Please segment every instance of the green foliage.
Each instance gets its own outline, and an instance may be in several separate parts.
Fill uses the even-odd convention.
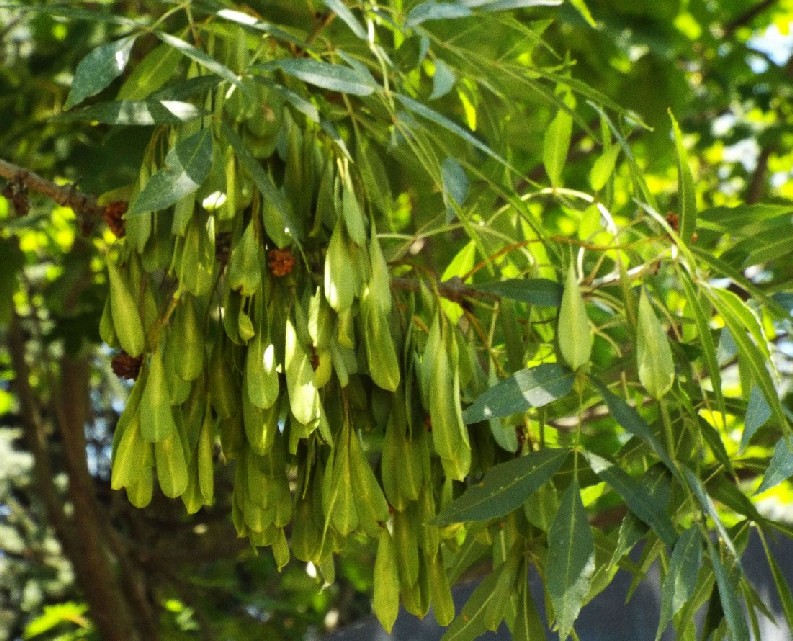
[[[74,354],[102,338],[141,368],[113,434],[112,489],[124,489],[131,504],[154,511],[165,497],[180,498],[188,514],[229,514],[237,535],[273,553],[259,565],[296,581],[294,556],[334,585],[337,567],[364,590],[351,554],[374,555],[374,610],[386,628],[393,626],[397,594],[408,611],[450,623],[449,576],[481,559],[494,567],[447,630],[445,639],[471,639],[505,620],[517,639],[532,638],[540,624],[525,578],[532,569],[544,578],[550,619],[566,639],[583,604],[604,588],[635,544],[644,539],[642,573],[658,558],[664,571],[661,631],[671,622],[682,639],[693,630],[690,608],[712,596],[708,624],[740,640],[749,637],[740,596],[750,594],[737,560],[740,528],[787,529],[756,511],[753,494],[781,487],[792,474],[789,413],[775,359],[788,325],[790,204],[740,204],[705,166],[719,151],[714,135],[694,117],[679,67],[667,63],[703,34],[702,46],[715,50],[710,7],[679,12],[639,2],[647,29],[624,29],[628,8],[545,1],[325,3],[150,4],[139,15],[120,18],[100,12],[90,50],[67,62],[74,75],[63,108],[87,104],[47,123],[105,139],[120,162],[75,164],[105,203],[121,199],[131,206],[112,235],[62,240],[63,220],[3,213],[0,252],[12,275],[52,262],[44,285],[0,276],[1,323],[19,317],[32,327],[83,325],[67,342]],[[192,628],[193,615],[180,599],[160,598],[174,639]],[[90,16],[75,6],[52,5],[72,41]],[[764,137],[781,131],[789,114],[779,105]],[[28,15],[32,25],[55,29],[43,5]],[[41,352],[60,349],[58,331],[49,329]],[[15,129],[9,137],[35,148],[36,138]],[[309,581],[294,590],[304,602],[317,585]],[[707,109],[718,112],[721,89],[709,93]],[[722,164],[751,187],[744,167]],[[617,506],[621,525],[598,518]],[[789,618],[790,594],[777,580]],[[72,253],[79,265],[54,266]],[[569,36],[585,27],[589,39]],[[38,382],[44,405],[50,392]]]

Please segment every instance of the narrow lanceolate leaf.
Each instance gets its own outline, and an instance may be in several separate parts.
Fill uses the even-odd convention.
[[[712,499],[708,494],[701,480],[689,468],[684,468],[684,474],[689,486],[700,504],[705,514],[710,517],[720,537],[734,557],[738,557],[734,544],[720,518]]]
[[[645,291],[643,290],[640,298],[638,315],[637,338],[637,360],[639,380],[651,396],[656,399],[662,398],[671,388],[674,381],[674,364],[667,336],[663,328],[653,310]]]
[[[546,172],[552,185],[557,186],[561,185],[561,176],[568,154],[572,130],[572,116],[566,110],[560,110],[546,129],[543,147],[543,160]]]
[[[679,222],[679,234],[681,239],[687,243],[691,241],[696,225],[696,194],[693,176],[689,164],[688,154],[683,143],[682,134],[678,124],[670,110],[670,116],[672,123],[676,146],[678,161],[678,195],[680,203]]]
[[[554,612],[560,640],[566,641],[588,593],[594,568],[594,543],[586,512],[581,500],[578,483],[575,479],[568,487],[561,499],[559,509],[548,534],[548,555],[546,565],[547,589]]]
[[[440,641],[472,641],[482,635],[489,629],[488,625],[492,617],[492,610],[498,610],[504,606],[504,596],[498,588],[504,573],[514,573],[514,561],[509,560],[491,572],[480,584],[479,584],[463,607],[462,612],[454,619]]]
[[[210,129],[204,129],[178,142],[175,147],[169,151],[165,159],[166,167],[151,176],[144,188],[131,205],[129,215],[140,214],[164,209],[176,203],[186,196],[196,191],[208,176],[212,165],[212,135]]]
[[[673,472],[677,469],[660,441],[653,433],[649,426],[634,408],[628,405],[626,401],[609,391],[607,387],[600,382],[593,379],[593,383],[603,397],[611,416],[626,430],[647,443],[658,457]]]
[[[175,124],[189,121],[203,115],[201,111],[191,103],[174,100],[156,100],[152,99],[138,101],[126,100],[102,103],[73,111],[63,115],[59,120],[66,121],[75,121],[96,122],[104,124],[123,125],[136,125]]]
[[[535,641],[545,638],[544,626],[536,607],[528,582],[524,580],[520,582],[518,589],[518,595],[515,618],[513,625],[513,637],[514,641]]]
[[[706,539],[710,557],[718,589],[719,598],[730,635],[732,641],[749,641],[750,637],[746,616],[740,601],[735,584],[723,564],[716,547],[710,539]]]
[[[387,632],[391,632],[399,611],[399,595],[400,587],[396,553],[392,536],[384,526],[380,534],[374,568],[373,609],[378,619]]]
[[[537,278],[539,279],[510,279],[479,284],[475,285],[476,289],[501,297],[528,303],[534,305],[548,307],[560,307],[562,298],[563,288],[558,282],[547,279]]]
[[[312,85],[329,90],[363,97],[372,94],[377,88],[376,84],[371,83],[370,79],[350,67],[318,61],[306,58],[286,59],[278,61],[269,65],[280,69],[285,73]]]
[[[462,0],[462,4],[473,8],[477,8],[483,11],[492,12],[509,10],[541,6],[558,6],[562,4],[562,0]]]
[[[600,156],[595,161],[589,175],[589,180],[593,190],[598,191],[604,187],[614,172],[617,158],[621,149],[619,145],[612,145]]]
[[[187,57],[231,83],[235,85],[241,90],[246,91],[236,74],[217,60],[206,53],[183,40],[168,33],[158,32],[157,35],[163,42],[177,50]]]
[[[772,415],[780,426],[787,427],[788,423],[773,380],[768,368],[770,359],[768,346],[762,334],[762,330],[757,320],[736,295],[726,290],[707,290],[711,300],[730,332],[745,362],[754,382],[761,390],[772,411]]]
[[[408,27],[416,26],[426,21],[437,20],[444,20],[462,18],[472,15],[471,10],[463,4],[455,2],[438,2],[432,0],[416,5],[408,14],[405,23]]]
[[[786,620],[790,628],[793,629],[793,594],[791,594],[790,588],[775,558],[775,556],[769,548],[762,531],[760,530],[760,537],[769,565]]]
[[[660,620],[656,638],[659,639],[674,615],[687,603],[694,593],[701,561],[702,551],[702,539],[697,526],[692,526],[682,534],[676,543],[662,587],[662,598]]]
[[[541,407],[568,394],[572,388],[574,373],[560,364],[550,363],[519,371],[490,388],[477,398],[463,413],[463,418],[466,424],[474,423],[487,419],[498,418],[525,411],[533,407]]]
[[[79,64],[76,70],[68,97],[64,105],[64,109],[68,109],[80,103],[85,99],[98,93],[104,89],[123,72],[127,64],[136,36],[129,36],[120,40],[102,45],[90,52]]]
[[[590,361],[593,337],[586,312],[584,300],[578,282],[574,265],[571,263],[568,271],[559,312],[557,328],[557,337],[562,359],[575,371]]]
[[[763,394],[757,385],[753,385],[751,389],[744,422],[744,429],[741,441],[740,449],[743,450],[747,447],[751,439],[759,428],[766,423],[771,416],[771,410]]]
[[[623,498],[629,510],[637,517],[648,525],[652,527],[666,545],[672,546],[677,538],[677,534],[664,505],[660,505],[641,483],[629,475],[623,470],[609,461],[588,451],[585,456],[594,472]]]
[[[791,448],[790,437],[784,436],[776,444],[773,455],[763,478],[763,480],[756,492],[758,494],[772,488],[793,475],[793,448]]]
[[[488,146],[474,136],[468,131],[450,119],[420,102],[402,94],[395,93],[394,95],[407,109],[415,114],[427,119],[437,125],[459,137],[476,148],[493,158],[507,168],[514,169],[510,164]]]
[[[323,3],[335,13],[350,29],[358,38],[365,40],[367,36],[366,31],[362,25],[342,0],[323,0]]]
[[[490,467],[482,481],[468,488],[464,494],[446,506],[436,519],[436,523],[442,525],[465,521],[482,521],[502,516],[517,508],[532,494],[550,479],[559,469],[567,457],[568,449],[548,448]]]

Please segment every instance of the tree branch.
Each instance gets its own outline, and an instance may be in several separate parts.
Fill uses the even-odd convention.
[[[81,219],[83,233],[89,233],[97,219],[101,219],[104,209],[98,203],[95,197],[78,192],[73,186],[60,186],[24,168],[4,160],[0,158],[0,177],[6,178],[10,184],[20,185],[27,189],[44,195],[60,205],[71,207]]]
[[[737,29],[750,23],[755,18],[770,8],[777,4],[777,0],[763,0],[745,12],[737,16],[725,25],[724,32],[725,37],[732,35]]]

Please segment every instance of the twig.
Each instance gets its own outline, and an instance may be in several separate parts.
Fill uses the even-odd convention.
[[[60,186],[24,168],[4,160],[0,158],[0,177],[4,177],[9,181],[22,185],[26,188],[48,197],[60,205],[71,207],[81,219],[83,233],[89,233],[95,221],[101,217],[104,210],[93,196],[78,192],[73,186]]]
[[[777,0],[764,0],[745,12],[739,15],[734,18],[724,26],[724,37],[729,36],[741,27],[747,25],[755,18],[768,9],[777,4]]]

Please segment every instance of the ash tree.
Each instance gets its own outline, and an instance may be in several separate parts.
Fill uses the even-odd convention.
[[[94,322],[117,376],[133,381],[112,435],[110,487],[139,509],[166,497],[179,500],[187,514],[204,514],[221,504],[238,535],[281,567],[310,562],[327,584],[335,581],[338,557],[367,543],[374,548],[373,611],[389,631],[400,606],[421,617],[431,609],[450,641],[471,640],[505,621],[515,639],[544,639],[543,624],[527,584],[529,571],[542,577],[548,621],[561,640],[574,636],[577,614],[625,566],[639,579],[656,560],[662,575],[659,635],[671,624],[680,638],[695,638],[694,613],[707,606],[706,633],[743,641],[767,610],[738,563],[750,533],[790,535],[790,527],[759,512],[752,497],[781,485],[793,472],[793,440],[776,357],[788,328],[790,203],[715,202],[698,181],[687,135],[671,110],[650,130],[642,115],[581,80],[552,30],[560,12],[592,22],[587,6],[546,0],[426,2],[300,2],[283,3],[154,3],[136,17],[108,16],[105,38],[77,63],[59,123],[108,131],[145,131],[145,143],[133,158],[135,175],[94,198],[3,163],[10,223],[4,224],[7,255],[17,256],[29,192],[41,191],[76,211],[82,266],[92,283]],[[34,288],[10,283],[17,304],[4,315],[15,374],[27,381],[37,366],[24,351],[24,332],[37,321]],[[461,611],[456,613],[450,586],[484,560],[490,569]],[[89,592],[86,597],[102,638],[124,638],[118,622],[108,622]],[[633,144],[647,135],[667,162],[660,172]],[[78,580],[101,581],[114,566],[97,557]],[[151,634],[130,624],[135,607],[119,606],[130,639]],[[788,586],[774,573],[788,622],[793,622]],[[77,466],[85,444],[75,435],[66,460]],[[26,404],[23,384],[17,389],[27,422],[35,424],[35,403]],[[639,562],[626,560],[640,546]]]

